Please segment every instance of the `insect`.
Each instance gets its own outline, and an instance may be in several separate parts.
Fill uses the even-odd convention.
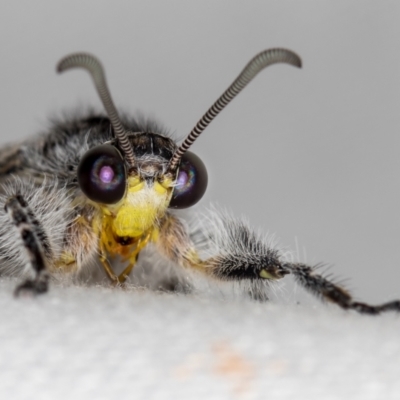
[[[300,285],[321,299],[330,301],[345,309],[352,309],[361,313],[374,314],[392,310],[400,311],[400,300],[375,306],[355,301],[346,290],[317,273],[316,267],[286,260],[278,249],[271,246],[242,221],[223,213],[214,212],[208,217],[200,219],[194,233],[181,217],[177,209],[189,208],[201,199],[207,187],[207,171],[200,158],[187,150],[216,116],[263,68],[276,63],[284,63],[301,68],[301,59],[293,51],[277,48],[261,52],[250,61],[232,84],[203,116],[183,142],[179,145],[151,123],[139,123],[129,118],[121,119],[113,103],[100,62],[93,56],[86,53],[77,53],[64,57],[57,66],[59,72],[78,67],[86,69],[90,73],[107,115],[92,114],[56,122],[48,132],[14,145],[5,146],[0,152],[0,248],[1,270],[5,273],[20,274],[25,280],[15,289],[17,295],[23,292],[38,294],[48,291],[49,277],[57,272],[72,274],[101,264],[112,282],[122,285],[132,271],[143,249],[151,244],[164,258],[183,270],[194,271],[212,280],[241,282],[254,292],[267,290],[269,285],[291,273]],[[117,274],[111,260],[117,257],[124,270]]]

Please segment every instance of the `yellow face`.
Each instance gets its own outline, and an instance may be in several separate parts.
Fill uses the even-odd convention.
[[[136,176],[128,178],[128,185],[126,193],[123,199],[115,205],[111,205],[103,206],[103,212],[112,217],[112,228],[113,234],[119,237],[127,237],[134,238],[142,235],[151,228],[157,225],[157,221],[164,215],[171,199],[172,194],[173,184],[171,180],[165,179],[161,184],[155,180],[151,185]]]

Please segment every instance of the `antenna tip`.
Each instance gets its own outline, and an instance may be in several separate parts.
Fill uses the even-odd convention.
[[[299,55],[292,51],[284,48],[273,48],[271,49],[265,50],[258,54],[253,59],[249,64],[254,60],[261,59],[265,63],[263,67],[273,64],[278,63],[285,63],[293,66],[298,68],[302,68],[302,61]]]
[[[74,53],[68,55],[64,57],[57,63],[56,68],[57,73],[61,73],[68,69],[79,67],[84,68],[90,70],[94,69],[97,70],[103,70],[100,61],[94,56],[88,53],[82,52]]]

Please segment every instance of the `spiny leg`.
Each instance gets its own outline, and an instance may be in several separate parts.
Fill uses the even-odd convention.
[[[181,221],[172,215],[167,215],[160,227],[158,243],[159,251],[170,259],[183,267],[193,268],[221,281],[248,282],[256,288],[260,282],[279,279],[288,274],[293,274],[297,282],[308,291],[319,298],[333,303],[346,310],[354,310],[360,313],[374,315],[389,311],[395,311],[400,312],[400,300],[391,301],[377,306],[355,301],[349,293],[343,288],[317,273],[317,268],[301,263],[289,263],[285,261],[280,251],[271,247],[263,238],[256,234],[243,222],[222,214],[213,212],[210,217],[203,218],[198,230],[201,237],[193,242]],[[205,248],[210,256],[203,259],[199,257],[196,247]]]
[[[289,263],[281,265],[289,272],[293,274],[297,282],[308,291],[314,295],[328,301],[336,304],[342,308],[355,310],[361,313],[374,315],[389,311],[395,311],[400,312],[400,301],[396,300],[375,306],[360,302],[355,301],[349,293],[345,289],[330,281],[316,272],[315,268],[302,263]]]
[[[47,237],[40,223],[35,216],[22,196],[18,194],[7,200],[4,208],[10,217],[13,223],[17,228],[30,264],[35,276],[33,279],[28,279],[16,288],[15,293],[17,296],[22,292],[28,292],[32,294],[40,294],[45,293],[48,289],[48,274],[46,270],[46,255],[51,257],[51,251]]]

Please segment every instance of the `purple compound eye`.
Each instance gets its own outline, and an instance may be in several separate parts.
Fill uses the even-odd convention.
[[[86,152],[82,158],[78,167],[78,182],[81,189],[88,198],[98,203],[109,204],[114,204],[123,198],[126,188],[126,172],[123,158],[117,149],[111,145],[100,145]]]
[[[191,152],[187,151],[182,157],[178,175],[169,207],[178,209],[191,207],[199,201],[203,196],[206,190],[208,181],[208,177],[206,168],[204,164],[198,156]]]

